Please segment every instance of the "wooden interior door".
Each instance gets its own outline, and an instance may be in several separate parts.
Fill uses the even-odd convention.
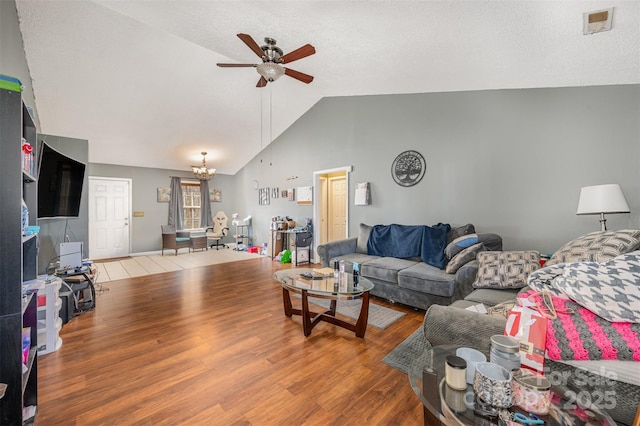
[[[326,176],[321,176],[319,180],[320,194],[320,212],[319,241],[317,245],[323,244],[329,241],[328,236],[328,222],[329,224],[328,215],[328,182]]]
[[[346,207],[347,192],[346,177],[343,173],[339,175],[329,177],[328,182],[328,220],[329,224],[328,229],[328,241],[332,241],[345,238],[347,235],[346,222],[347,224]]]

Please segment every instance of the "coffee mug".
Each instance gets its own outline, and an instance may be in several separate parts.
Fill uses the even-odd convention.
[[[479,351],[471,348],[464,347],[456,349],[456,355],[462,358],[466,361],[467,365],[466,374],[466,382],[469,384],[473,384],[474,380],[476,365],[480,362],[486,362],[486,356]]]
[[[512,388],[511,384],[512,378],[512,374],[500,365],[488,362],[479,362],[476,366],[473,388],[477,396],[487,403],[499,408],[507,408],[511,406],[513,401],[512,394]]]

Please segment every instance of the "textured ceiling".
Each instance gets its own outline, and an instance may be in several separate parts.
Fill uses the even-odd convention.
[[[207,1],[132,0],[122,1],[50,1],[16,0],[42,133],[89,139],[89,162],[183,170],[201,161],[200,151],[208,151],[207,164],[222,173],[233,174],[323,97],[514,88],[555,87],[640,83],[640,3],[636,1]],[[258,57],[235,35],[240,32],[250,34],[261,45],[264,37],[272,37],[286,53],[310,42],[318,53],[290,64],[292,68],[316,77],[309,86],[285,76],[261,90],[255,87],[259,77],[254,68],[218,68],[216,62],[257,63]],[[582,34],[583,13],[615,6],[612,31],[586,36]]]

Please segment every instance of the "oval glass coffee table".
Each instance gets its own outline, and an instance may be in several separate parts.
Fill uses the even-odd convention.
[[[344,274],[344,280],[337,280],[332,276],[319,276],[312,278],[301,277],[301,273],[311,273],[311,269],[300,268],[277,271],[274,275],[274,279],[282,285],[283,295],[284,312],[287,317],[294,315],[300,315],[302,319],[304,335],[309,336],[313,328],[322,320],[355,332],[356,336],[363,338],[366,332],[369,306],[369,291],[375,286],[368,279],[360,277],[358,285],[354,285],[352,274]],[[351,323],[335,317],[337,300],[349,300],[362,298],[362,304],[359,316],[356,322]],[[323,312],[312,312],[309,308],[309,297],[321,298],[330,300],[329,309]],[[301,294],[301,309],[292,307],[291,292]]]
[[[461,346],[451,345],[444,345],[427,349],[421,355],[414,359],[409,368],[408,375],[412,388],[421,401],[424,407],[425,425],[464,425],[468,426],[491,425],[504,425],[508,423],[495,415],[481,415],[476,412],[477,399],[474,393],[472,385],[467,385],[467,390],[457,391],[448,387],[444,379],[444,369],[446,355],[455,355],[456,349]],[[544,426],[587,425],[612,426],[616,424],[604,411],[591,404],[580,404],[576,398],[572,398],[572,392],[562,386],[552,384],[552,397],[550,413],[545,416],[539,416],[544,422]],[[516,413],[529,414],[514,406],[508,410],[507,414]]]

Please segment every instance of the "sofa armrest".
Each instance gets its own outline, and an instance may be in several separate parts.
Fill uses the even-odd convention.
[[[455,274],[455,287],[453,296],[455,300],[463,299],[474,290],[472,285],[476,278],[479,267],[479,264],[477,260],[473,260],[460,267]]]
[[[330,259],[342,255],[356,252],[357,237],[354,237],[345,239],[333,241],[317,246],[317,252],[320,257],[322,266],[325,267],[329,266]]]
[[[490,339],[492,335],[504,333],[506,319],[470,311],[450,306],[432,305],[426,312],[423,324],[423,328],[426,338],[433,346],[449,344],[455,344],[476,349],[488,356],[491,345]]]

